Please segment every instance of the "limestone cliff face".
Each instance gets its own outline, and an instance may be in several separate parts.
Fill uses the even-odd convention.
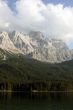
[[[15,47],[12,41],[11,41],[9,36],[7,32],[2,32],[0,35],[0,48],[9,52],[12,52],[17,54],[18,53],[22,53],[20,50]]]
[[[33,41],[32,44],[32,45],[34,48],[35,49],[33,53],[32,54],[32,58],[38,59],[39,60],[53,63],[58,62],[60,62],[72,59],[72,55],[69,49],[65,43],[66,42],[61,41],[63,40],[52,39],[48,39],[44,37],[42,33],[38,32],[32,32],[31,31],[30,36],[32,39],[31,41]]]
[[[16,48],[20,50],[25,54],[23,55],[29,54],[29,53],[34,51],[33,47],[32,47],[31,43],[30,39],[31,40],[29,36],[29,35],[24,34],[19,32],[15,32],[15,34],[13,38],[13,42]]]
[[[18,53],[28,56],[28,57],[36,59],[42,61],[53,63],[59,63],[64,61],[69,60],[73,58],[73,53],[62,40],[54,39],[49,39],[44,36],[41,32],[35,32],[33,31],[28,34],[26,34],[19,32],[15,32],[11,34],[13,35],[9,36],[11,35],[6,32],[2,32],[0,35],[0,48],[9,52],[13,52],[14,54]]]

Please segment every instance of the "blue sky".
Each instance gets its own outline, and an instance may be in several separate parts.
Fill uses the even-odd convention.
[[[9,7],[13,10],[15,11],[15,4],[16,0],[7,0],[8,2]]]
[[[60,4],[59,3],[64,4],[64,6],[73,6],[73,0],[43,0],[43,2],[47,4],[48,3]]]
[[[59,4],[60,3],[64,5],[65,6],[69,6],[73,7],[73,0],[41,0],[46,4],[51,3],[55,4]],[[16,1],[17,0],[7,0],[10,7],[13,9],[15,7],[13,7]]]

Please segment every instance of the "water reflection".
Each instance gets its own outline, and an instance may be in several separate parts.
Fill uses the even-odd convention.
[[[40,94],[30,94],[26,93],[28,94],[20,93],[12,93],[14,94],[6,93],[0,93],[0,110],[73,110],[73,93],[54,93],[42,94],[44,95]]]

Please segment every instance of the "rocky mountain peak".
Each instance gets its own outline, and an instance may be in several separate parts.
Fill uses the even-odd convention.
[[[4,31],[4,33],[3,31],[0,35],[0,48],[8,51],[9,52],[17,53],[21,53],[23,52],[19,52],[21,51],[17,49],[14,45],[12,41],[11,41],[9,36],[8,33]]]
[[[69,60],[73,58],[73,53],[68,47],[62,40],[55,39],[51,39],[47,38],[46,40],[45,36],[42,33],[38,31],[36,32],[32,31],[28,34],[22,33],[23,32],[14,31],[14,32],[9,34],[6,32],[2,32],[0,35],[0,48],[9,52],[12,52],[16,54],[16,53],[20,53],[25,55],[31,58],[32,58],[42,61],[53,63],[59,63],[63,61]]]
[[[33,52],[33,48],[30,43],[31,39],[29,36],[29,35],[18,32],[16,32],[13,38],[13,42],[16,47],[17,48],[21,50],[24,54],[30,54],[28,53]]]

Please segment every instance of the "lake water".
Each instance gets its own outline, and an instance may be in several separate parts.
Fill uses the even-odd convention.
[[[26,95],[22,93],[15,93],[11,95],[11,94],[0,93],[0,110],[73,110],[73,93],[54,93],[42,94],[44,95],[40,94],[32,95],[33,94],[28,95],[28,94]]]

